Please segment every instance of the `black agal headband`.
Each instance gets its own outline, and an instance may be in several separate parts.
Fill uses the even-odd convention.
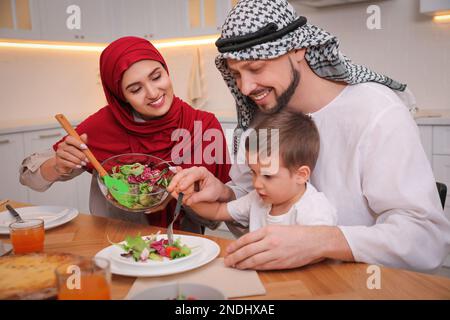
[[[255,32],[239,36],[228,38],[220,38],[215,42],[216,48],[217,46],[219,52],[222,53],[241,50],[249,48],[259,44],[270,42],[274,40],[278,39],[304,25],[307,23],[306,17],[301,16],[296,20],[295,20],[289,24],[285,27],[278,30],[277,23],[271,22],[259,30]]]

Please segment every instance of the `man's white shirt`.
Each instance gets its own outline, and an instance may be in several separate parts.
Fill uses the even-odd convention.
[[[435,178],[421,143],[418,128],[407,108],[393,91],[382,85],[373,82],[347,86],[333,101],[312,115],[320,134],[321,142],[319,159],[311,177],[311,183],[320,191],[326,194],[327,198],[337,210],[338,224],[350,247],[356,261],[422,271],[432,271],[439,267],[450,252],[450,223],[444,215],[437,191]],[[229,184],[238,198],[253,190],[250,170],[245,164],[236,164],[231,167],[230,176],[232,180]],[[242,161],[245,149],[241,143],[237,158]]]

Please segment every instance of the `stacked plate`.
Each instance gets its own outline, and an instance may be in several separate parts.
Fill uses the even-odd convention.
[[[23,219],[44,219],[44,226],[45,230],[57,227],[70,221],[77,217],[78,213],[79,213],[77,209],[59,206],[34,206],[30,207],[16,208],[16,210]],[[0,234],[9,234],[9,225],[16,220],[8,211],[0,212]]]
[[[125,252],[117,245],[112,245],[102,250],[95,255],[98,257],[102,257],[110,260],[111,264],[111,273],[119,275],[137,277],[146,277],[161,276],[179,273],[198,268],[208,263],[217,257],[220,252],[220,247],[214,242],[208,239],[200,237],[183,235],[175,235],[174,240],[179,238],[181,243],[188,246],[192,251],[189,256],[172,260],[165,258],[161,261],[148,260],[144,262],[140,261],[136,262],[132,257],[127,258],[120,255]],[[162,238],[167,240],[167,235],[163,234],[158,236],[158,240]],[[143,235],[143,238],[148,237]]]

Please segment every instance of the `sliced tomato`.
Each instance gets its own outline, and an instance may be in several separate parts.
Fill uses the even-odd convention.
[[[176,253],[180,251],[180,249],[176,247],[172,246],[168,246],[167,248],[166,246],[166,250],[167,256],[171,258],[172,259],[173,259]]]

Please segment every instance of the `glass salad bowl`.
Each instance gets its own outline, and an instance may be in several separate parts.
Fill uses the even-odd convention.
[[[123,210],[131,212],[142,212],[160,205],[169,195],[166,189],[175,173],[170,170],[170,163],[159,158],[149,155],[137,153],[128,153],[111,157],[102,162],[102,166],[112,178],[121,180],[128,185],[128,192],[121,192],[116,190],[108,189],[101,177],[97,173],[97,180],[100,190],[107,200],[114,206]]]

